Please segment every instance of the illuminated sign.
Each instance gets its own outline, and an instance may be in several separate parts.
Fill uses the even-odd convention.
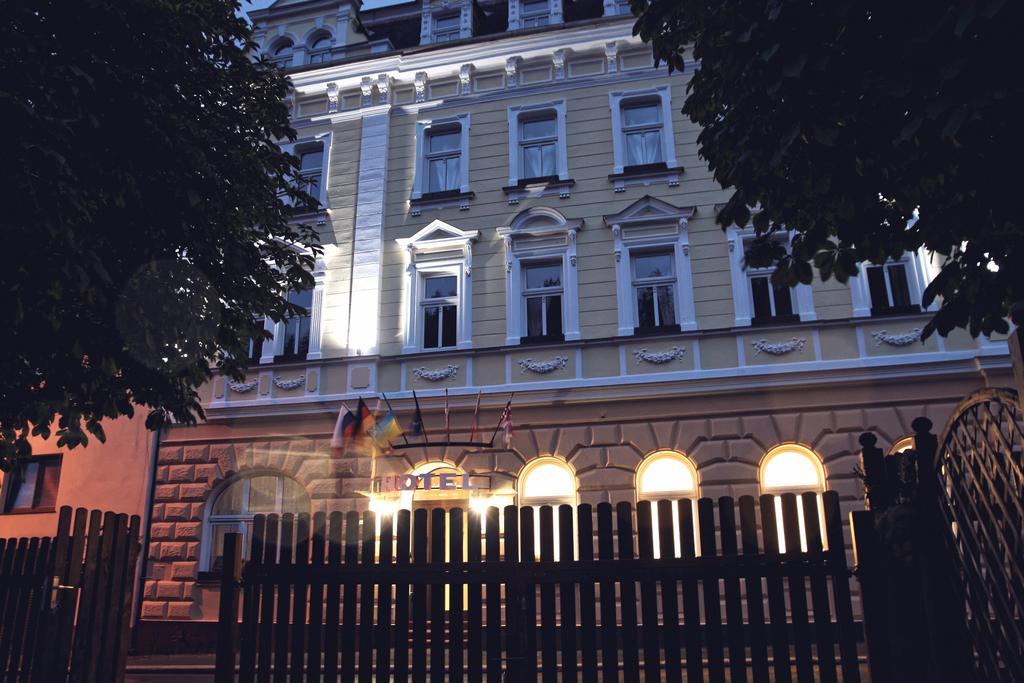
[[[373,493],[391,493],[407,491],[472,491],[489,488],[489,480],[485,477],[449,472],[397,475],[378,477],[373,480]]]

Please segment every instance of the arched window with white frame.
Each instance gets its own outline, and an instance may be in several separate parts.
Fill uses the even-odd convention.
[[[663,555],[660,545],[658,501],[665,500],[671,501],[674,546],[672,555],[665,552],[665,556],[682,557],[682,547],[679,523],[679,505],[690,504],[696,520],[696,502],[699,497],[699,481],[697,469],[692,461],[684,454],[671,450],[659,450],[650,454],[639,464],[636,474],[636,491],[637,501],[650,501],[652,505],[652,520],[654,557],[659,558]],[[694,529],[694,537],[695,547],[699,549],[699,537],[696,523]]]
[[[544,456],[535,459],[526,464],[519,476],[518,483],[518,503],[520,507],[531,507],[534,511],[534,543],[536,558],[540,558],[540,509],[544,506],[551,506],[554,510],[553,515],[554,527],[553,531],[555,560],[560,559],[560,549],[557,507],[563,504],[576,506],[578,502],[578,480],[575,472],[565,460],[552,456]]]
[[[294,50],[294,43],[288,39],[283,39],[273,45],[270,51],[270,61],[280,68],[284,69],[292,66]]]
[[[826,489],[826,474],[821,457],[811,449],[799,444],[790,443],[777,446],[768,451],[762,459],[759,474],[759,480],[762,493],[773,495],[778,530],[779,550],[786,553],[781,495],[785,493],[801,494],[811,492],[816,494],[820,529],[824,530],[824,509],[821,495]],[[799,501],[797,506],[800,534],[801,550],[807,550],[806,529],[803,508]],[[823,543],[828,544],[823,532]]]
[[[240,533],[244,558],[248,558],[253,522],[256,514],[310,513],[310,498],[304,487],[292,478],[272,472],[246,474],[232,480],[212,497],[208,505],[204,527],[202,565],[207,572],[219,570],[223,558],[224,540],[226,533]]]
[[[330,33],[324,30],[316,33],[311,36],[308,42],[308,47],[307,60],[309,64],[323,64],[332,61],[333,38]]]

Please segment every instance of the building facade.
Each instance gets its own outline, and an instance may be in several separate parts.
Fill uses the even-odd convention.
[[[728,198],[697,154],[698,129],[680,113],[690,72],[668,74],[633,34],[627,2],[587,0],[420,0],[363,11],[358,0],[280,0],[252,16],[264,55],[290,70],[295,89],[289,103],[299,137],[292,146],[318,207],[297,207],[296,219],[316,222],[324,245],[312,290],[294,294],[311,314],[268,326],[274,339],[253,348],[245,382],[218,379],[203,389],[208,422],[164,433],[158,453],[142,611],[145,642],[166,649],[194,649],[209,639],[217,608],[215,571],[225,532],[243,532],[258,512],[304,512],[446,506],[529,505],[837,490],[847,511],[861,505],[856,437],[868,429],[897,449],[915,417],[926,414],[940,428],[959,399],[979,386],[1011,383],[1006,339],[973,339],[962,333],[918,339],[929,314],[919,303],[936,264],[923,252],[865,269],[847,285],[820,281],[790,290],[772,285],[769,272],[745,268],[743,254],[750,226],[718,227],[715,209]],[[340,405],[386,395],[406,427],[414,410],[414,392],[425,414],[427,443],[332,459],[328,443]],[[470,488],[392,491],[387,484],[411,475],[469,474]],[[499,433],[489,448],[438,443],[490,441],[500,412],[512,395],[512,442]]]

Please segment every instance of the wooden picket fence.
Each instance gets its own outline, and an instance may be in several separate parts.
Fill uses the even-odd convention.
[[[824,534],[819,522],[819,499],[813,494],[781,496],[781,520],[773,496],[709,499],[674,506],[668,501],[596,506],[489,509],[486,513],[436,510],[402,511],[380,524],[373,513],[256,516],[250,560],[243,565],[237,535],[228,536],[223,567],[216,681],[340,680],[449,683],[559,682],[723,682],[859,681],[858,626],[854,621],[838,496],[830,491],[823,496]]]
[[[61,508],[54,538],[0,538],[0,676],[6,682],[123,681],[135,569],[139,551],[139,517],[81,509]]]

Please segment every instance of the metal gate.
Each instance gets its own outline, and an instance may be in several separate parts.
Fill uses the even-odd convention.
[[[967,616],[966,624],[974,648],[977,665],[988,681],[1024,681],[1024,538],[1024,418],[1016,393],[1008,390],[983,390],[972,395],[959,405],[940,438],[934,470],[938,476],[937,505],[961,578]]]

